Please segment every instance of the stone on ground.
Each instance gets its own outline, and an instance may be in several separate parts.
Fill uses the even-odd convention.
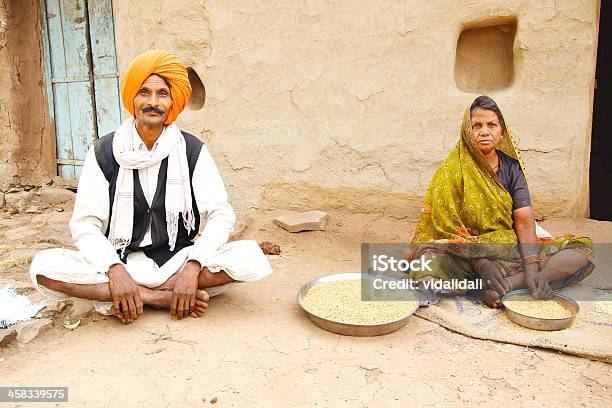
[[[72,203],[75,197],[75,193],[71,191],[64,188],[53,187],[49,186],[43,186],[39,191],[40,196],[43,201],[49,205],[56,206],[61,204]]]
[[[5,329],[0,329],[0,348],[8,346],[11,343],[16,339],[17,335],[17,332],[13,327]]]
[[[6,193],[5,196],[5,207],[8,208],[15,209],[19,211],[23,211],[32,203],[34,195],[34,191],[14,191],[16,192]]]
[[[293,233],[303,231],[324,231],[325,229],[327,218],[327,213],[318,210],[309,211],[279,216],[273,219],[273,223],[286,230]]]
[[[274,243],[268,241],[264,241],[260,243],[259,244],[259,245],[263,252],[267,255],[279,255],[281,254],[281,250],[280,246]]]
[[[53,323],[51,319],[34,319],[25,322],[21,322],[13,326],[17,333],[17,342],[22,345],[28,343],[44,332],[52,327]]]

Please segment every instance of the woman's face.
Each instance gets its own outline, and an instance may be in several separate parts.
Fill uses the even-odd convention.
[[[475,144],[484,155],[486,155],[497,148],[497,147],[501,141],[502,133],[502,128],[496,113],[490,110],[478,108],[471,117],[471,131],[473,140]]]

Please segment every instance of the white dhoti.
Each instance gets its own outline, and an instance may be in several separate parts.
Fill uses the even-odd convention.
[[[54,280],[77,284],[91,284],[108,283],[108,277],[100,270],[86,260],[79,251],[60,249],[48,249],[40,252],[34,257],[30,269],[30,276],[35,287],[44,295],[51,299],[58,300],[70,299],[68,295],[45,287],[38,284],[36,276],[42,275]],[[271,274],[272,270],[267,258],[261,250],[256,241],[247,240],[224,243],[203,267],[207,267],[212,274],[223,271],[237,282],[254,282]],[[142,251],[130,253],[127,258],[126,269],[136,283],[142,286],[153,288],[160,286],[176,273],[181,271],[187,261],[191,247],[187,247],[176,253],[173,257],[160,267]],[[93,305],[100,314],[110,315],[113,303],[94,301]],[[211,297],[220,294],[231,284],[205,289]]]

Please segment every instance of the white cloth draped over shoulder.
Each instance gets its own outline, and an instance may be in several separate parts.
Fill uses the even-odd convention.
[[[168,261],[160,267],[142,251],[130,252],[125,267],[137,283],[149,287],[159,286],[175,273],[180,271],[187,261],[195,260],[212,272],[226,271],[235,281],[256,281],[272,273],[269,262],[255,241],[238,241],[227,243],[235,222],[235,214],[228,201],[228,194],[215,164],[206,147],[202,146],[193,174],[193,193],[200,217],[200,235],[195,238],[194,244],[179,251]],[[42,251],[34,257],[30,270],[33,283],[43,294],[58,299],[66,296],[37,285],[36,275],[44,275],[50,278],[72,283],[98,283],[109,282],[105,274],[112,265],[122,263],[116,248],[105,235],[110,222],[109,217],[110,202],[109,193],[109,184],[98,164],[93,147],[88,153],[80,176],[73,214],[70,223],[71,234],[78,251],[51,249]],[[171,149],[167,146],[174,146],[171,138],[177,138],[166,128],[149,152],[132,124],[129,132],[131,149],[138,162],[149,162],[147,167],[135,166],[147,202],[151,205],[156,192],[162,152]],[[169,204],[166,197],[166,207],[181,212],[191,207],[191,200],[182,200],[187,196],[186,185],[181,182],[170,195],[175,195],[177,199]],[[130,220],[130,225],[124,224],[115,225],[114,236],[131,238],[131,215],[123,215]],[[183,180],[183,162],[181,157],[181,163],[172,170],[172,178]],[[152,243],[150,224],[139,246],[144,247]],[[110,304],[94,301],[97,311],[108,313]],[[121,204],[117,203],[116,213],[133,214]],[[170,162],[174,157],[169,153],[168,175],[170,179]],[[130,190],[125,184],[121,190]],[[211,296],[219,291],[211,291]]]
[[[115,248],[124,252],[132,237],[133,225],[134,198],[133,171],[146,168],[158,164],[168,156],[168,161],[165,202],[167,231],[170,251],[174,250],[178,229],[178,222],[181,214],[187,233],[195,229],[195,221],[192,206],[191,190],[185,140],[177,125],[173,123],[165,127],[163,131],[163,136],[158,139],[156,148],[152,151],[139,149],[142,141],[134,140],[133,134],[134,126],[134,118],[130,117],[121,124],[114,134],[112,147],[114,156],[119,166],[113,203],[113,209],[110,224],[109,239]]]

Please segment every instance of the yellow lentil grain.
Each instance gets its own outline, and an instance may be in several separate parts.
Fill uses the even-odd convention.
[[[380,324],[396,320],[405,316],[418,305],[418,300],[387,300],[365,301],[361,300],[361,280],[345,280],[319,283],[310,289],[304,299],[303,304],[307,311],[323,318],[342,323],[361,324]]]
[[[513,311],[530,317],[556,319],[570,317],[572,316],[572,312],[560,303],[553,299],[547,300],[536,299],[529,295],[523,295],[514,297],[504,302],[505,306]]]

